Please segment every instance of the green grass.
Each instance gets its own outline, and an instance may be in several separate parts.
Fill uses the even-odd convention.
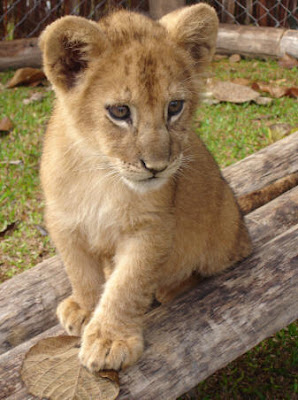
[[[39,233],[38,226],[44,226],[43,217],[43,199],[39,184],[38,172],[43,133],[52,107],[53,93],[43,88],[27,88],[5,89],[4,85],[13,74],[11,73],[0,73],[1,86],[0,91],[0,120],[5,116],[10,117],[14,123],[14,129],[6,136],[0,135],[0,232],[13,223],[17,223],[13,229],[0,238],[0,281],[3,281],[54,254],[54,250],[48,238]],[[267,339],[250,351],[204,381],[193,392],[193,398],[189,393],[180,399],[228,399],[293,399],[298,397],[297,371],[298,367],[298,324],[294,323],[271,338]],[[274,123],[285,122],[298,129],[298,100],[287,98],[275,99],[268,107],[245,103],[241,105],[225,103],[210,106],[202,104],[198,110],[194,123],[197,133],[201,136],[220,165],[224,167],[262,148],[270,143],[269,126]],[[298,80],[298,71],[281,69],[276,62],[270,61],[263,62],[254,60],[242,61],[237,64],[230,64],[228,60],[213,63],[213,73],[218,79],[229,80],[241,78],[287,86],[294,86]],[[42,91],[45,95],[44,100],[25,106],[22,101],[36,91]],[[17,165],[12,165],[10,161],[22,161]]]
[[[0,279],[3,280],[34,265],[42,259],[44,255],[50,255],[54,253],[48,237],[43,237],[36,226],[43,224],[43,203],[38,174],[41,151],[42,139],[47,120],[51,112],[53,93],[41,88],[37,88],[23,88],[7,89],[3,88],[0,92],[0,119],[7,115],[13,122],[15,128],[6,136],[0,135],[0,232],[16,221],[16,228],[12,232],[8,232],[0,242]],[[41,101],[27,105],[23,105],[23,100],[29,97],[32,93],[39,91],[44,92],[45,98]],[[2,86],[6,83],[13,73],[0,74]],[[16,165],[11,164],[15,161],[20,163]]]

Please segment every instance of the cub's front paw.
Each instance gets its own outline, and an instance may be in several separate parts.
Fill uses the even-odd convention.
[[[91,321],[86,328],[83,335],[81,349],[79,356],[81,363],[92,372],[108,369],[119,370],[127,367],[137,361],[143,352],[143,338],[141,333],[137,333],[133,335],[126,336],[125,333],[122,337],[120,331],[109,333],[102,329],[100,322],[96,321]]]
[[[81,336],[86,325],[90,319],[91,315],[91,310],[85,310],[80,307],[78,303],[73,300],[72,296],[70,296],[63,300],[58,306],[56,311],[59,321],[69,335]]]

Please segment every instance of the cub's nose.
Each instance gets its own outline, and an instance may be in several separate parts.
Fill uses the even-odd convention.
[[[140,161],[143,167],[154,175],[163,171],[167,168],[168,164],[168,162],[166,161],[151,161],[153,162],[147,161],[146,162],[142,159],[140,159]]]

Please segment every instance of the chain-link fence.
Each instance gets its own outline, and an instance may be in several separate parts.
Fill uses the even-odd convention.
[[[45,26],[59,17],[70,14],[75,15],[79,15],[97,20],[114,8],[127,8],[147,13],[150,13],[149,0],[35,0],[0,0],[0,35],[1,39],[12,39],[38,36]],[[224,23],[251,24],[259,26],[263,26],[284,27],[294,29],[298,29],[298,0],[204,0],[216,8],[220,21]],[[187,0],[185,4],[193,4],[200,1],[195,1]]]

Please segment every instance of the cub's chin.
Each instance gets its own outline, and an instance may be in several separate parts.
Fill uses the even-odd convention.
[[[122,177],[123,182],[131,189],[135,191],[140,193],[144,193],[149,191],[156,190],[162,187],[168,180],[168,178],[162,177],[158,177],[141,180],[132,180],[125,177]]]

